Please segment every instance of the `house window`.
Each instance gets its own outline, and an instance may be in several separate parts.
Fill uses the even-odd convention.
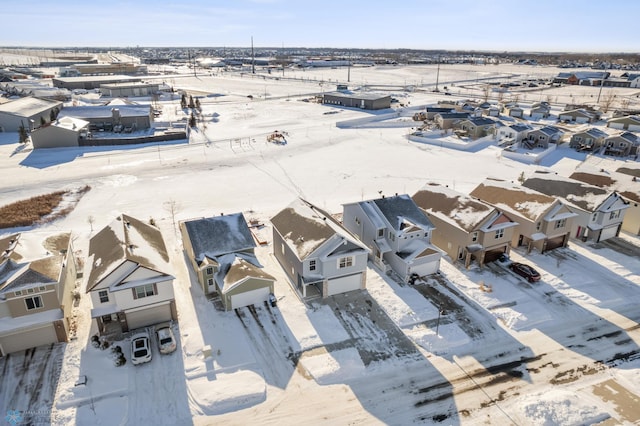
[[[563,228],[566,224],[566,219],[561,219],[555,222],[555,229]]]
[[[504,229],[499,229],[495,231],[495,239],[499,239],[503,237],[504,235]]]
[[[477,231],[472,233],[472,239],[471,237],[472,242],[476,242],[478,239],[478,233]]]
[[[541,228],[541,222],[537,222],[536,225],[536,229],[538,232]]]
[[[207,267],[206,270],[206,274],[208,275],[212,275],[213,273],[213,268],[211,267]]]
[[[34,297],[29,297],[24,299],[26,304],[27,310],[32,310],[36,309],[41,308],[43,307],[42,300],[40,296],[32,296]]]
[[[136,287],[132,290],[134,290],[134,298],[137,299],[155,295],[157,294],[154,284],[147,284],[142,286]]]
[[[347,257],[345,257],[338,259],[338,268],[341,269],[353,266],[353,257],[349,256]]]
[[[35,290],[32,288],[28,288],[27,291],[28,294],[33,294]]]
[[[597,217],[597,213],[594,213],[592,217],[592,221],[596,221]]]
[[[355,217],[355,223],[358,225],[362,224],[361,223],[360,219],[357,217]]]
[[[316,269],[316,260],[310,260],[309,263],[309,270],[311,271],[315,271]]]
[[[46,287],[44,286],[39,286],[39,291],[45,291],[46,289]]]
[[[207,285],[209,286],[213,286],[214,284],[214,280],[211,278],[210,277],[207,281]]]
[[[384,229],[378,229],[377,234],[379,238],[383,237],[384,235]]]
[[[394,233],[390,231],[389,234],[389,238],[391,241],[395,241],[395,235]]]
[[[620,217],[620,210],[616,211],[612,211],[610,214],[610,220],[616,219]]]
[[[14,292],[15,297],[16,296],[18,296],[22,295],[22,291],[20,290],[18,290]]]
[[[98,292],[100,303],[106,303],[109,301],[109,297],[108,292],[107,290],[102,290]]]

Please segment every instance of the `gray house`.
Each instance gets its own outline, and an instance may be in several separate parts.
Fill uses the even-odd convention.
[[[575,133],[571,136],[569,146],[577,150],[584,151],[592,151],[597,149],[603,145],[605,140],[610,135],[598,128],[593,127],[586,130]]]
[[[432,223],[427,216],[408,195],[398,195],[391,197],[385,197],[373,200],[352,203],[343,205],[343,225],[371,249],[370,259],[385,272],[390,269],[400,276],[401,280],[407,281],[413,273],[422,276],[433,274],[439,270],[441,254],[431,243],[431,237],[434,227]]]
[[[235,214],[182,221],[180,225],[184,249],[204,293],[219,296],[226,311],[252,305],[260,305],[269,300],[269,295],[273,294],[275,278],[264,272],[254,253],[256,245],[243,214]]]
[[[621,229],[625,214],[629,206],[628,202],[615,192],[611,191],[576,180],[549,173],[538,173],[524,182],[523,186],[554,197],[562,199],[577,216],[573,222],[571,232],[572,238],[587,239],[597,242],[618,236]]]
[[[0,105],[0,132],[16,132],[22,127],[29,131],[51,122],[52,115],[56,116],[63,107],[63,102],[54,100],[44,99],[29,96],[1,104]]]
[[[35,234],[26,233],[9,235],[0,239],[0,356],[42,345],[68,341],[72,318],[73,296],[77,274],[73,247],[70,233],[51,235],[43,240]]]
[[[546,126],[541,128],[528,131],[525,137],[521,142],[522,147],[529,149],[537,148],[541,148],[545,149],[548,148],[550,143],[554,143],[557,144],[565,133],[560,130],[552,126]]]
[[[273,254],[279,262],[294,288],[303,299],[318,297],[324,298],[337,294],[365,288],[367,263],[369,252],[366,246],[362,243],[329,214],[304,200],[298,199],[274,216],[271,220],[273,227]]]
[[[63,117],[47,125],[36,129],[31,132],[31,138],[34,149],[68,147],[75,147],[79,146],[79,142],[83,139],[87,138],[89,133],[89,122],[71,117]]]

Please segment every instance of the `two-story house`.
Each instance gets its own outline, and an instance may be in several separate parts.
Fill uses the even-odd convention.
[[[470,195],[494,206],[504,212],[518,224],[518,228],[511,243],[513,247],[525,246],[528,252],[535,248],[541,253],[558,247],[565,247],[568,243],[573,221],[577,214],[571,211],[568,206],[558,199],[507,181],[489,178],[475,188]]]
[[[431,238],[434,226],[426,215],[407,194],[403,194],[343,205],[343,225],[371,249],[370,259],[386,273],[388,265],[402,280],[407,281],[413,273],[422,276],[434,274],[439,270],[441,254],[431,243]]]
[[[432,241],[436,246],[445,251],[453,262],[462,262],[468,269],[474,260],[481,267],[486,263],[496,260],[503,254],[508,254],[510,250],[510,245],[518,224],[510,219],[508,215],[494,207],[479,200],[436,183],[429,183],[413,195],[413,199],[435,225]]]
[[[68,341],[70,331],[76,274],[76,266],[70,233],[44,236],[38,232],[11,234],[0,239],[0,356],[42,345]]]
[[[204,293],[219,296],[225,311],[252,305],[259,305],[269,300],[270,295],[274,292],[274,278],[263,270],[255,254],[256,244],[242,212],[233,214],[189,220],[180,222],[180,227],[184,249]]]
[[[574,219],[571,231],[572,238],[587,239],[597,242],[618,236],[621,228],[625,213],[629,206],[628,202],[615,192],[610,191],[572,179],[549,173],[537,173],[525,181],[523,186],[551,196],[561,198],[578,216]]]
[[[366,274],[369,249],[327,212],[302,199],[297,199],[271,219],[273,226],[273,253],[283,269],[297,293],[304,299],[319,297],[325,298],[337,294],[366,288]]]
[[[499,145],[511,145],[515,143],[519,143],[523,139],[525,138],[529,131],[533,130],[533,128],[527,124],[521,123],[516,123],[506,126],[502,126],[497,128],[497,137]]]
[[[550,143],[559,143],[564,133],[559,129],[552,126],[546,126],[541,128],[530,130],[523,139],[521,143],[522,147],[529,149],[538,148],[548,149]]]
[[[85,291],[90,295],[92,303],[91,317],[95,323],[100,334],[121,333],[166,321],[177,319],[177,314],[173,288],[174,277],[166,272],[170,270],[168,253],[160,230],[154,226],[127,215],[122,214],[92,237],[89,243],[89,253],[86,267],[90,269]]]
[[[594,151],[603,146],[605,139],[610,135],[597,127],[591,127],[591,128],[581,131],[575,133],[571,136],[569,144],[570,147],[581,151]]]

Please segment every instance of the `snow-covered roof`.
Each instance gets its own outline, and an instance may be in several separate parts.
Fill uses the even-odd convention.
[[[58,118],[60,119],[64,117],[85,118],[113,118],[113,109],[117,109],[121,117],[133,117],[150,116],[150,105],[120,105],[116,107],[111,105],[90,105],[86,106],[65,107],[59,114]]]
[[[384,197],[369,201],[364,201],[359,204],[370,203],[375,205],[379,214],[381,214],[394,231],[401,232],[414,226],[427,231],[434,229],[433,225],[426,215],[407,194],[403,194],[390,197]]]
[[[523,183],[523,186],[540,192],[547,195],[561,198],[585,211],[592,212],[599,210],[605,201],[610,198],[613,192],[608,190],[573,179],[564,177],[553,173],[537,173]]]
[[[90,123],[87,121],[67,116],[68,117],[63,117],[50,124],[53,126],[63,128],[69,130],[79,131],[87,127]]]
[[[490,215],[497,210],[492,206],[479,200],[436,183],[428,183],[413,196],[413,199],[419,207],[443,220],[468,232],[475,229]]]
[[[247,278],[256,278],[268,281],[275,281],[274,277],[263,270],[261,266],[257,263],[257,259],[253,256],[232,253],[221,256],[217,258],[219,264],[219,268],[214,277],[218,286],[223,294],[228,292],[242,284]]]
[[[335,236],[348,241],[355,245],[367,249],[356,238],[325,211],[301,199],[297,199],[286,208],[282,210],[271,219],[274,228],[297,254],[299,259],[303,260],[319,248],[330,239]]]
[[[629,200],[640,203],[640,179],[632,180],[635,176],[631,173],[611,172],[607,172],[594,168],[585,166],[570,175],[570,178],[613,191],[615,191],[620,195]]]
[[[194,252],[194,256],[197,262],[202,262],[205,257],[213,258],[224,254],[253,249],[256,245],[243,214],[241,213],[234,213],[234,214],[183,221],[183,226],[191,243]]]
[[[5,113],[19,116],[28,117],[35,115],[56,107],[62,107],[63,102],[28,96],[9,102],[0,105],[0,113]]]
[[[102,279],[117,267],[126,261],[160,272],[169,268],[169,259],[165,244],[159,229],[125,214],[122,214],[91,238],[89,244],[88,264],[91,268],[87,284],[87,292],[94,288]]]
[[[544,214],[555,204],[558,202],[556,198],[546,195],[528,188],[521,185],[517,185],[511,182],[495,179],[487,179],[475,188],[469,195],[476,197],[501,209],[513,212],[533,221],[537,221]]]

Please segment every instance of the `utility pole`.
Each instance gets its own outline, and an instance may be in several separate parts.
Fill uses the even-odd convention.
[[[255,74],[255,60],[253,42],[253,36],[251,36],[251,47],[252,65],[252,74]]]
[[[440,63],[440,59],[438,56],[437,61],[437,67],[436,82],[436,86],[434,90],[434,92],[439,92],[438,86],[439,80],[439,75]]]

